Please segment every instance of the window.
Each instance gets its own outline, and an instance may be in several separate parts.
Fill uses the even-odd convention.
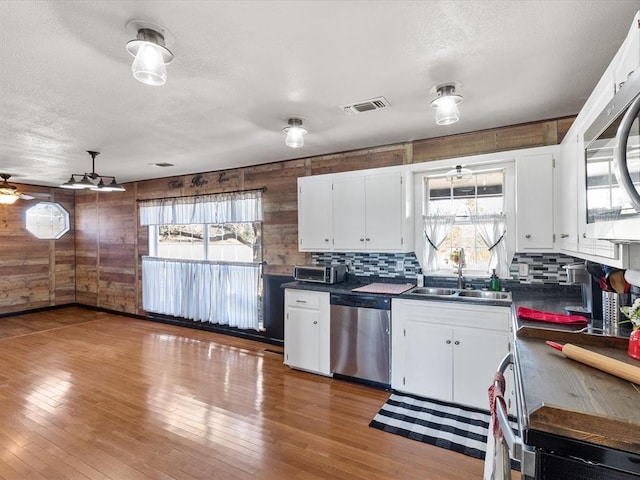
[[[150,226],[150,251],[155,252],[154,256],[165,258],[197,260],[208,260],[226,262],[262,262],[262,222],[237,222],[220,224],[154,225]]]
[[[469,171],[461,175],[451,175],[447,173],[435,173],[424,177],[424,202],[423,209],[425,215],[452,216],[453,222],[449,231],[437,252],[437,270],[458,271],[458,249],[463,247],[465,254],[465,267],[469,270],[487,271],[491,256],[470,216],[500,214],[505,213],[505,171],[502,167],[473,172]]]
[[[32,234],[40,239],[59,239],[70,230],[69,214],[59,203],[53,202],[40,202],[26,211],[26,229]]]

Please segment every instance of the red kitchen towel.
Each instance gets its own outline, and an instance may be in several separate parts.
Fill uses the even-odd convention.
[[[585,326],[588,322],[588,318],[578,315],[571,315],[548,312],[541,311],[520,306],[517,310],[517,315],[519,319],[545,322],[550,323],[576,325],[581,325]]]

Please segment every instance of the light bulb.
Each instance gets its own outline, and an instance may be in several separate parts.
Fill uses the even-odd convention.
[[[9,194],[1,194],[0,197],[0,204],[12,204],[16,202],[19,197],[17,195]]]
[[[167,73],[161,50],[157,45],[150,43],[143,43],[140,47],[136,55],[132,67],[133,76],[139,81],[147,85],[158,86],[164,85],[166,81]]]

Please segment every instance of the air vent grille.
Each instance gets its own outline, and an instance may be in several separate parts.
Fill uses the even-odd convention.
[[[371,99],[343,105],[339,106],[339,108],[348,114],[356,114],[363,113],[368,111],[377,110],[391,106],[391,105],[387,99],[383,97],[379,97]]]

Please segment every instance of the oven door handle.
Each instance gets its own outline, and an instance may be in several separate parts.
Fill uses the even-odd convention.
[[[516,404],[518,429],[519,435],[514,434],[509,421],[508,416],[502,402],[496,399],[495,404],[495,410],[498,423],[512,458],[520,460],[521,464],[521,473],[528,477],[535,478],[535,451],[530,447],[525,445],[522,437],[523,427],[522,416],[523,412],[520,411],[520,405],[517,397],[515,403]],[[497,371],[504,375],[508,367],[513,364],[513,352],[509,352],[502,360],[499,365]],[[516,381],[514,387],[516,391],[516,396],[521,398],[522,393],[519,389],[520,385]]]

